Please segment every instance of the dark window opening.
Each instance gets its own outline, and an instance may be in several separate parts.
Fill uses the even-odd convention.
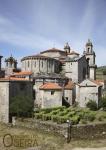
[[[29,60],[28,62],[28,68],[29,66]]]
[[[68,102],[68,97],[66,97],[65,98]]]
[[[55,91],[51,91],[51,95],[54,95]]]
[[[42,68],[43,66],[43,60],[42,62]]]

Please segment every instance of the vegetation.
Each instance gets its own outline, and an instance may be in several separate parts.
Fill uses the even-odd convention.
[[[99,110],[97,111],[90,110],[89,108],[85,108],[73,107],[69,107],[67,108],[63,106],[61,107],[50,108],[44,109],[40,109],[35,111],[35,115],[34,115],[36,119],[40,119],[44,121],[45,121],[49,120],[60,124],[61,123],[66,123],[68,119],[69,120],[71,121],[73,125],[81,123],[81,124],[85,124],[89,122],[102,121],[106,121],[106,112],[104,111]],[[94,104],[93,106],[95,106]],[[92,106],[91,108],[93,108]]]
[[[54,135],[52,134],[37,130],[38,129],[31,130],[33,129],[22,128],[12,127],[2,124],[0,124],[0,149],[3,150],[21,150],[25,149],[46,150],[67,150],[78,149],[78,150],[83,147],[84,149],[90,147],[95,147],[95,149],[99,147],[105,147],[104,148],[105,150],[106,144],[106,140],[105,138],[101,139],[81,140],[71,140],[71,142],[70,143],[66,143],[66,141],[60,136],[54,134]],[[13,139],[14,139],[13,144],[9,147],[5,147],[3,143],[3,138],[5,134],[9,134],[12,135]],[[30,144],[28,144],[29,141],[24,144],[24,140],[21,139],[26,139],[24,138],[30,139],[32,138],[36,140],[36,142],[34,142],[34,147],[31,148]],[[7,139],[6,142],[6,144],[10,144],[11,141]],[[19,140],[20,138],[23,142],[21,142]],[[103,148],[99,148],[101,149]]]
[[[93,100],[89,100],[89,102],[85,105],[91,110],[96,111],[98,108],[97,103]]]
[[[99,108],[104,108],[102,109],[106,111],[106,97],[104,97],[100,100],[99,104]]]
[[[31,116],[33,111],[33,101],[31,97],[26,96],[22,94],[19,95],[11,98],[10,103],[10,113],[11,115],[22,116],[26,116],[24,117],[28,116]]]

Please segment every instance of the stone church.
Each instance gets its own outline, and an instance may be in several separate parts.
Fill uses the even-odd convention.
[[[103,85],[104,83],[100,81],[100,82],[96,80],[96,69],[97,67],[95,62],[95,58],[96,56],[94,51],[92,42],[89,39],[85,45],[85,48],[83,54],[81,55],[70,47],[68,43],[65,44],[63,50],[62,50],[55,48],[50,49],[43,51],[36,55],[26,56],[21,59],[21,65],[22,63],[21,69],[17,69],[17,60],[11,56],[9,58],[5,59],[5,63],[6,65],[4,70],[2,70],[1,65],[1,60],[2,56],[0,56],[0,96],[2,99],[0,98],[0,105],[2,117],[3,118],[3,114],[4,115],[4,119],[8,122],[9,101],[10,95],[17,95],[22,90],[18,87],[21,87],[21,84],[25,83],[26,85],[23,90],[24,93],[29,94],[33,94],[34,104],[35,107],[45,108],[49,107],[53,107],[65,105],[68,106],[73,105],[76,101],[80,107],[86,107],[86,103],[90,100],[94,100],[98,104],[99,100],[100,100],[102,95]],[[6,91],[5,89],[11,93],[13,93],[7,96],[6,95]],[[18,88],[16,90],[15,88],[15,84],[16,84]],[[4,97],[5,101],[1,101]],[[33,90],[31,86],[31,85],[33,84]],[[13,88],[8,85],[10,84]],[[2,108],[6,108],[4,109],[2,111]],[[1,117],[0,120],[3,120]],[[5,116],[6,112],[7,116]],[[13,89],[12,91],[10,90]]]
[[[26,72],[27,71],[32,72],[34,85],[33,87],[34,93],[35,106],[44,108],[45,107],[52,107],[64,105],[64,104],[68,105],[72,105],[76,102],[75,101],[79,103],[79,106],[84,107],[85,107],[87,102],[91,99],[96,101],[97,105],[102,93],[102,84],[98,84],[96,80],[96,69],[97,67],[95,63],[95,58],[96,56],[94,51],[92,42],[89,39],[85,45],[85,49],[82,55],[80,57],[80,54],[72,49],[71,48],[67,42],[64,46],[64,49],[62,50],[55,48],[50,49],[43,51],[36,55],[27,56],[21,59],[22,65],[22,72]],[[82,91],[81,89],[81,85],[85,83],[85,84]],[[82,103],[82,99],[83,101],[83,106]],[[92,89],[93,86],[93,91]]]

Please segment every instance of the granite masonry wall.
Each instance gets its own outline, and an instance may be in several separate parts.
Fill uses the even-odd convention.
[[[20,127],[24,127],[32,129],[36,129],[41,130],[47,132],[54,133],[52,134],[57,134],[65,138],[76,139],[91,139],[102,138],[106,138],[106,123],[97,123],[93,124],[95,123],[84,125],[74,125],[70,127],[67,123],[65,124],[60,124],[54,123],[50,121],[43,121],[32,119],[23,119],[25,120],[20,119],[16,119],[14,120],[13,118],[13,122],[15,126]]]

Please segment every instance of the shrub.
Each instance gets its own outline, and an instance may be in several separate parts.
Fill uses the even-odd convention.
[[[106,111],[106,97],[104,97],[100,100],[99,104],[99,108],[104,108],[102,109]]]
[[[35,118],[38,119],[42,119],[42,114],[43,116],[44,112],[39,112],[41,113],[35,113]]]
[[[50,113],[48,114],[43,114],[42,117],[43,122],[44,121],[51,120],[51,114]]]
[[[88,100],[90,101],[86,104],[86,108],[87,107],[91,110],[96,111],[98,109],[97,104],[94,100]]]
[[[51,119],[53,122],[57,122],[59,118],[59,116],[57,115],[53,115],[52,114]]]
[[[50,112],[51,115],[55,115],[59,113],[61,111],[58,109],[56,110],[54,110]]]
[[[70,119],[73,125],[78,124],[80,120],[80,117],[77,115],[76,115],[71,118]]]
[[[73,117],[76,113],[75,111],[72,111],[67,114],[69,117]]]
[[[59,116],[57,122],[58,123],[66,123],[69,118],[67,115],[65,116]]]
[[[96,119],[100,121],[104,121],[102,120],[106,119],[106,112],[100,111],[102,112],[98,112],[96,116]]]
[[[67,107],[63,106],[59,106],[59,107],[45,108],[40,109],[40,111],[44,111],[46,113],[50,113],[52,111],[58,110],[62,111]]]
[[[83,117],[84,120],[87,121],[94,121],[95,119],[95,113],[93,112],[88,112],[90,113],[85,113]]]
[[[82,111],[78,112],[77,111],[77,115],[81,118],[80,119],[84,118],[84,114],[86,114]]]

